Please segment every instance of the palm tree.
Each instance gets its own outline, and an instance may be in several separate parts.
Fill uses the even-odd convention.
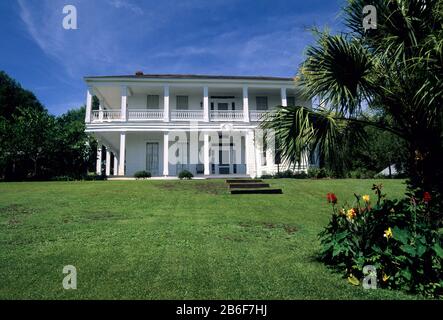
[[[364,142],[363,127],[372,126],[382,131],[389,131],[404,140],[408,151],[406,168],[409,188],[421,197],[424,191],[434,192],[436,204],[440,204],[443,187],[443,132],[442,128],[443,112],[442,104],[443,100],[443,0],[371,0],[377,11],[377,28],[365,31],[362,25],[365,0],[348,0],[343,12],[347,31],[336,35],[315,31],[316,43],[306,49],[306,57],[296,78],[308,98],[316,98],[318,104],[311,109],[298,106],[279,107],[275,116],[268,115],[262,123],[263,127],[273,129],[279,142],[281,155],[288,159],[295,159],[308,150],[317,149],[330,166],[340,166],[346,158],[346,145]],[[369,112],[378,115],[373,117],[364,116]]]

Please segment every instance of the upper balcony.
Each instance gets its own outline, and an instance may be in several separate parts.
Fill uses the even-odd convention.
[[[298,100],[298,93],[292,81],[286,80],[270,80],[264,83],[262,79],[254,81],[243,78],[226,82],[221,79],[201,79],[197,82],[189,79],[173,80],[142,78],[146,81],[128,81],[128,79],[112,78],[107,81],[105,77],[101,79],[85,78],[88,84],[86,118],[86,123],[129,122],[181,122],[185,121],[214,122],[240,122],[247,123],[260,121],[264,114],[275,110],[276,106],[299,103],[306,104],[310,102]]]

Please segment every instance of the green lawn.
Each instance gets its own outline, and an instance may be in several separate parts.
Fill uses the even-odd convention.
[[[335,192],[341,202],[345,199],[352,201],[354,192],[371,194],[372,180],[283,180],[271,180],[272,186],[283,188],[284,195],[229,195],[223,180],[177,181],[124,181],[0,183],[0,298],[57,299],[273,299],[409,299],[417,298],[397,291],[369,290],[355,287],[314,259],[319,247],[317,235],[327,223],[331,212],[325,198],[326,192]],[[78,274],[78,290],[64,290],[62,286],[63,266],[70,264],[76,266]],[[401,196],[405,186],[400,180],[384,180],[385,191],[390,196]]]

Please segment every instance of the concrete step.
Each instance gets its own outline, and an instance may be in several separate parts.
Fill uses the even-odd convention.
[[[262,182],[262,180],[260,179],[228,179],[224,181],[227,183],[245,183]]]
[[[251,189],[256,188],[267,188],[271,186],[267,183],[263,183],[257,182],[259,183],[230,183],[229,186],[230,189],[241,188]]]
[[[230,190],[231,194],[282,194],[282,190],[281,189],[273,188],[266,188],[262,189],[232,189]]]

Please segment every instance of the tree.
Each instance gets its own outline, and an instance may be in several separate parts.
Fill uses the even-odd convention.
[[[75,178],[79,178],[83,176],[87,173],[88,169],[92,169],[95,164],[95,158],[94,150],[96,150],[96,141],[85,133],[85,125],[84,121],[85,115],[85,108],[84,106],[80,108],[71,110],[57,118],[57,143],[53,167],[56,175],[67,175]]]
[[[86,134],[84,121],[85,113],[85,107],[69,111],[61,116],[57,117],[50,115],[37,99],[33,93],[22,88],[18,83],[3,72],[0,72],[0,177],[9,180],[38,179],[47,179],[57,176],[68,176],[74,178],[82,178],[88,170],[93,168],[95,159],[94,153],[96,142]]]
[[[349,31],[341,34],[332,35],[326,31],[315,31],[317,43],[307,48],[305,61],[301,65],[298,80],[308,98],[318,97],[320,103],[312,109],[294,106],[280,108],[275,116],[269,116],[263,123],[264,128],[273,128],[280,143],[282,155],[288,159],[298,158],[307,150],[317,148],[331,166],[340,166],[345,163],[347,146],[364,142],[364,128],[370,126],[382,132],[389,132],[404,141],[406,151],[406,170],[409,188],[422,198],[424,190],[435,194],[436,203],[440,203],[443,190],[443,128],[443,103],[443,0],[378,0],[371,2],[377,9],[377,29],[364,30],[362,26],[364,0],[349,0],[343,14]],[[367,118],[365,112],[378,113],[381,117]]]
[[[30,108],[35,109],[39,111],[44,111],[44,108],[32,92],[29,91],[22,88],[21,85],[7,75],[4,71],[0,71],[0,117],[4,117],[5,119],[10,120],[15,113],[19,107],[26,108]]]

